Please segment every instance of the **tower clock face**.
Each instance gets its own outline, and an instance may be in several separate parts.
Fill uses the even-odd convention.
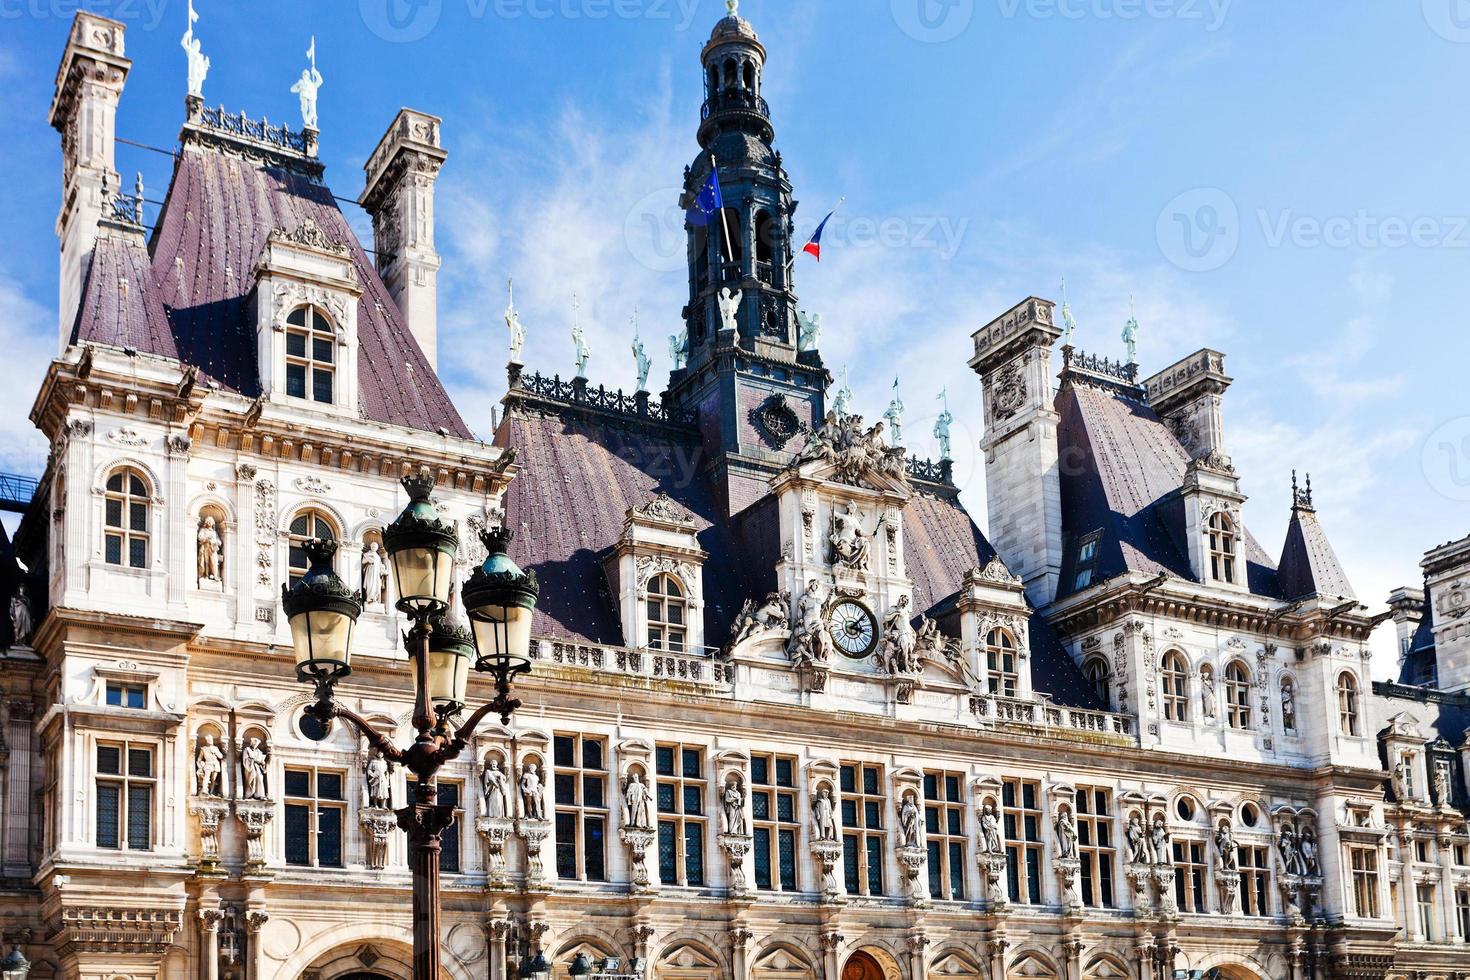
[[[829,632],[838,651],[849,658],[860,659],[870,656],[877,644],[878,624],[872,612],[860,603],[852,600],[845,600],[838,603],[829,610],[827,620]]]

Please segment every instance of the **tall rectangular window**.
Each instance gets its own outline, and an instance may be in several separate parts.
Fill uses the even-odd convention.
[[[797,794],[795,784],[796,760],[788,756],[753,754],[751,758],[751,801],[753,820],[753,862],[756,888],[793,892],[797,887],[796,850],[800,832],[800,824],[797,814]]]
[[[606,833],[608,821],[606,755],[605,739],[575,734],[555,734],[553,744],[556,850],[557,874],[561,879],[597,881],[606,881]]]
[[[96,841],[98,847],[112,849],[151,850],[151,831],[156,777],[153,747],[124,742],[98,745],[96,760],[97,809],[96,814]]]
[[[840,768],[841,805],[843,829],[844,871],[848,893],[855,895],[880,896],[884,894],[884,863],[886,834],[884,830],[885,796],[883,792],[883,770],[881,766],[858,763],[844,763]]]
[[[292,865],[326,867],[343,867],[343,835],[345,815],[344,773],[305,768],[285,770],[284,785],[285,807],[285,847],[287,863]]]
[[[1040,782],[1013,778],[1004,780],[1002,791],[1002,813],[1007,852],[1008,889],[1011,902],[1038,905],[1042,903],[1042,871],[1043,861],[1042,828],[1043,815],[1040,805]]]
[[[1082,899],[1085,905],[1096,908],[1114,908],[1114,848],[1112,832],[1111,801],[1110,791],[1104,788],[1078,787],[1075,796]]]
[[[1270,916],[1269,899],[1269,855],[1266,846],[1238,846],[1238,861],[1241,877],[1241,894],[1243,913],[1250,916],[1266,917]]]
[[[1349,858],[1355,911],[1358,916],[1376,919],[1379,915],[1378,890],[1378,867],[1376,847],[1354,847],[1349,849]]]
[[[704,768],[704,747],[676,744],[658,744],[655,751],[655,767],[657,776],[658,842],[660,880],[665,884],[700,886],[705,885],[704,862],[704,845],[707,820],[705,806],[707,784]]]
[[[463,803],[463,783],[450,781],[441,781],[436,787],[438,805],[454,807],[455,823],[441,834],[440,871],[447,874],[458,874],[462,872],[461,859],[461,836],[464,824]]]
[[[1421,933],[1425,941],[1434,941],[1436,937],[1436,931],[1434,923],[1435,887],[1430,884],[1419,884],[1416,889],[1416,902]]]
[[[1205,884],[1206,878],[1205,845],[1202,841],[1184,840],[1175,840],[1172,845],[1175,868],[1174,888],[1177,907],[1181,912],[1202,913],[1207,911]]]
[[[1461,940],[1470,942],[1470,888],[1459,888],[1456,892],[1456,910],[1460,936]]]
[[[107,683],[105,691],[106,705],[134,709],[144,709],[146,705],[146,687],[141,685],[128,685],[116,683]]]
[[[963,786],[963,776],[957,773],[927,771],[924,775],[925,816],[928,854],[927,861],[930,896],[941,899],[961,900],[965,898],[965,846]]]

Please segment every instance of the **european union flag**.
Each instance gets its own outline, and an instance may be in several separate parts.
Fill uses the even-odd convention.
[[[694,197],[693,206],[688,209],[686,216],[691,226],[701,227],[709,225],[724,207],[723,197],[718,177],[717,167],[712,166],[707,180]]]

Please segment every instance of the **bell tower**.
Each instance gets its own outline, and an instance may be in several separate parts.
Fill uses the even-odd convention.
[[[670,374],[669,397],[698,415],[708,470],[724,491],[728,513],[734,513],[765,492],[766,481],[799,450],[806,430],[821,423],[825,388],[830,379],[812,339],[802,340],[791,273],[793,261],[792,222],[797,203],[774,142],[769,106],[761,93],[767,52],[751,24],[738,15],[738,0],[727,0],[728,15],[716,24],[701,54],[704,100],[697,136],[701,151],[685,172],[683,203],[696,220],[686,220],[689,300],[682,313],[687,337],[687,364]],[[705,213],[695,207],[715,168],[724,208]]]

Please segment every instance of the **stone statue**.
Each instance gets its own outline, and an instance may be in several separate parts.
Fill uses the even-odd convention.
[[[527,819],[545,820],[545,804],[538,764],[533,762],[527,764],[523,771],[520,782],[520,789],[522,800],[522,813]]]
[[[841,510],[833,510],[828,538],[831,553],[830,560],[833,564],[840,564],[849,568],[861,570],[866,569],[869,555],[868,537],[850,503],[844,503]]]
[[[1171,836],[1164,817],[1160,815],[1155,818],[1150,836],[1149,844],[1152,851],[1153,863],[1160,865],[1173,865],[1173,858],[1171,840]]]
[[[12,628],[13,644],[22,645],[27,642],[30,637],[34,627],[33,619],[26,584],[19,583],[10,601],[10,606],[9,610]]]
[[[1127,364],[1137,364],[1137,340],[1139,325],[1135,315],[1131,311],[1129,319],[1126,323],[1122,333],[1122,338],[1127,351]]]
[[[688,332],[686,327],[677,334],[669,336],[669,351],[672,364],[675,370],[683,369],[686,365],[687,361]]]
[[[1061,339],[1062,346],[1070,346],[1077,326],[1071,309],[1066,297],[1066,287],[1065,280],[1063,276],[1061,283],[1062,304],[1060,314],[1064,327]]]
[[[485,816],[489,818],[505,818],[509,816],[509,795],[508,778],[498,758],[490,757],[481,776],[481,790]]]
[[[650,810],[650,795],[648,787],[643,781],[639,773],[635,771],[629,774],[624,791],[624,801],[623,818],[625,826],[636,829],[653,829],[653,822]]]
[[[365,764],[365,779],[369,808],[387,809],[391,808],[390,769],[387,761],[380,752],[374,750]]]
[[[884,633],[879,655],[880,664],[893,675],[916,673],[919,666],[915,658],[916,634],[911,623],[910,602],[908,595],[901,595],[892,610],[884,617],[883,624]]]
[[[214,734],[205,734],[196,752],[195,765],[195,785],[197,795],[204,797],[221,797],[224,753],[216,743]]]
[[[1437,760],[1435,764],[1435,772],[1433,782],[1433,787],[1435,802],[1442,806],[1449,806],[1453,803],[1451,783],[1451,764],[1445,760]]]
[[[197,533],[197,556],[196,585],[208,581],[217,583],[221,582],[222,556],[222,542],[216,527],[215,517],[206,515],[200,523]]]
[[[1208,671],[1202,671],[1200,677],[1200,692],[1202,715],[1207,720],[1214,720],[1217,714],[1218,702],[1213,673]]]
[[[1055,824],[1058,846],[1058,858],[1065,860],[1074,860],[1078,858],[1078,833],[1075,819],[1070,810],[1065,807],[1059,810]]]
[[[826,589],[818,579],[811,579],[797,605],[796,623],[787,647],[788,655],[793,663],[799,665],[806,663],[824,664],[829,660],[833,644],[823,619],[823,611],[826,600]]]
[[[210,59],[202,54],[201,42],[194,36],[193,27],[199,18],[191,0],[188,4],[188,26],[181,40],[181,45],[186,52],[188,96],[202,99],[202,88],[210,66]]]
[[[1303,871],[1301,856],[1297,846],[1296,836],[1289,826],[1284,826],[1280,833],[1278,841],[1278,848],[1285,873],[1291,875],[1301,875]]]
[[[835,808],[830,787],[823,786],[814,797],[812,805],[814,839],[819,842],[829,841],[834,842],[839,839]]]
[[[994,805],[988,802],[983,805],[980,817],[981,845],[983,853],[999,855],[1004,853],[1004,844],[1000,830],[1000,825]]]
[[[789,593],[781,591],[769,593],[760,606],[756,606],[753,599],[747,599],[733,626],[729,647],[733,648],[745,640],[757,635],[786,627],[789,620]]]
[[[1304,828],[1298,839],[1298,846],[1301,854],[1302,874],[1309,876],[1319,876],[1321,873],[1316,840],[1310,828]]]
[[[305,69],[290,91],[299,95],[300,107],[304,128],[308,130],[318,130],[317,98],[319,90],[324,82],[324,78],[317,69],[315,61],[315,42],[313,37],[307,54],[311,62],[309,68]]]
[[[732,776],[726,783],[722,796],[722,808],[721,813],[723,833],[736,836],[743,836],[747,834],[745,814],[745,796],[739,780]]]
[[[267,768],[269,760],[269,752],[267,747],[263,747],[261,739],[256,736],[251,736],[239,755],[242,775],[242,798],[246,800],[269,800],[269,794]]]
[[[587,366],[590,359],[590,351],[578,318],[579,304],[575,293],[572,300],[573,316],[572,338],[576,353],[576,364],[577,372],[575,377],[579,379],[585,379]]]
[[[883,418],[890,424],[890,446],[896,448],[902,446],[902,418],[904,407],[899,392],[899,380],[896,376],[892,386],[893,394],[890,404],[884,413]]]
[[[509,298],[504,317],[510,336],[510,362],[520,364],[526,336],[525,329],[514,306],[513,293],[513,280],[508,277],[507,286]]]
[[[953,422],[953,417],[947,406],[947,389],[941,391],[939,398],[943,403],[943,409],[934,423],[933,434],[940,446],[940,457],[942,461],[952,459],[952,453],[950,429]]]
[[[385,591],[386,569],[378,541],[368,541],[363,551],[361,561],[361,589],[364,603],[368,605],[382,604]]]
[[[797,318],[799,327],[798,340],[798,351],[803,352],[817,349],[820,341],[822,314],[808,314],[804,311],[797,310]]]
[[[631,348],[634,357],[638,381],[636,390],[642,392],[647,390],[647,381],[651,368],[651,360],[646,354],[640,337],[636,333]],[[636,331],[636,314],[635,312],[634,323]]]
[[[737,315],[743,295],[742,291],[725,286],[721,288],[717,298],[717,302],[722,324],[722,329],[732,332],[738,330]]]
[[[833,397],[832,410],[833,415],[839,420],[846,418],[849,414],[848,409],[853,395],[848,385],[847,376],[847,367],[844,365],[841,384]]]
[[[1401,757],[1396,763],[1392,771],[1392,783],[1395,796],[1398,801],[1402,802],[1410,800],[1412,796],[1409,784],[1408,771]]]
[[[1283,680],[1281,687],[1281,695],[1283,728],[1287,731],[1296,731],[1295,689],[1290,680]]]
[[[1136,865],[1151,864],[1149,851],[1150,845],[1147,831],[1139,815],[1135,813],[1129,819],[1126,830],[1126,835],[1129,845],[1129,862]]]
[[[924,847],[923,834],[923,819],[914,792],[905,793],[899,808],[900,847],[919,848]]]
[[[1221,821],[1215,836],[1221,870],[1234,872],[1239,870],[1238,859],[1238,853],[1233,838],[1233,834],[1228,823]]]

